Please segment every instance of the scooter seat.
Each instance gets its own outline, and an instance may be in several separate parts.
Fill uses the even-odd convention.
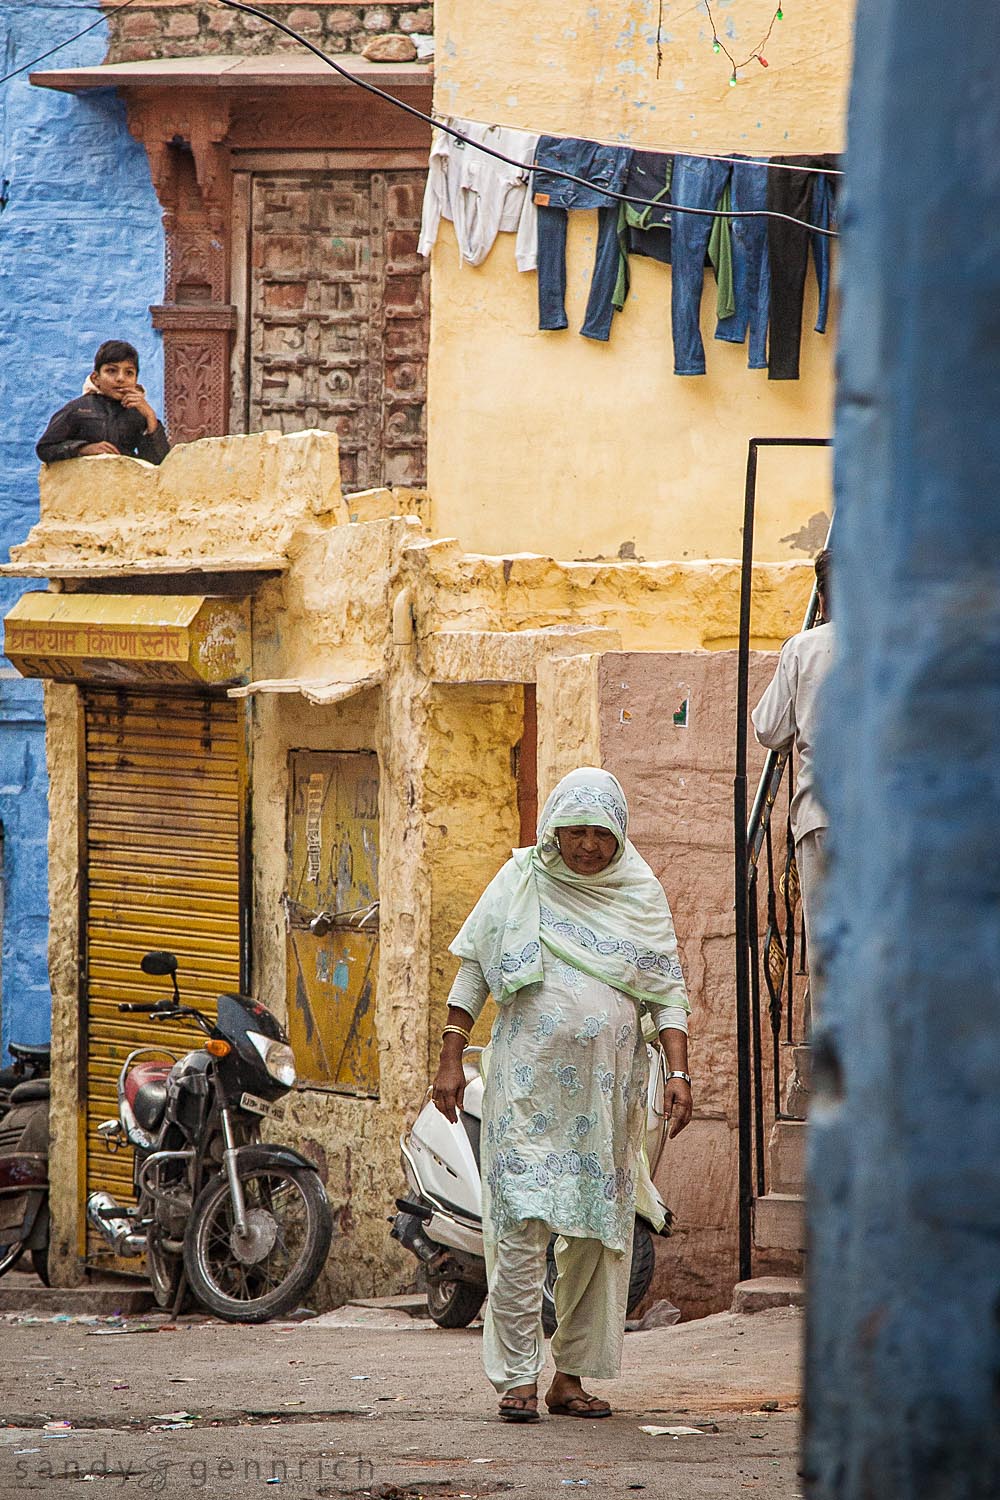
[[[481,1119],[463,1110],[459,1110],[459,1117],[469,1139],[477,1169],[481,1170]]]
[[[27,1080],[18,1084],[11,1090],[10,1101],[12,1105],[18,1105],[36,1101],[50,1099],[50,1079],[46,1079]]]
[[[21,1058],[25,1060],[46,1060],[50,1058],[51,1050],[50,1044],[31,1044],[11,1042],[8,1048],[12,1056]]]
[[[162,1119],[167,1103],[167,1079],[173,1064],[164,1062],[137,1063],[130,1071],[125,1081],[125,1096],[138,1125],[145,1131],[154,1131]]]

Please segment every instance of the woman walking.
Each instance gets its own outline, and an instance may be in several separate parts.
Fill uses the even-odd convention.
[[[619,1370],[630,1271],[637,1182],[645,1127],[647,1068],[640,1016],[645,1009],[659,1033],[670,1068],[665,1097],[672,1139],[690,1121],[692,1105],[687,1065],[687,999],[669,907],[656,877],[628,839],[628,810],[622,787],[608,771],[583,767],[563,779],[542,808],[535,847],[516,850],[487,888],[450,948],[462,961],[452,988],[433,1100],[452,1122],[464,1094],[463,1048],[490,992],[498,1004],[483,1106],[482,1160],[484,1242],[489,1292],[483,1347],[486,1373],[499,1393],[502,1421],[538,1421],[537,1383],[544,1360],[541,1303],[547,1245],[556,1233],[555,1333],[551,1346],[557,1372],[544,1400],[553,1414],[590,1418],[610,1416],[611,1406],[583,1390],[582,1378],[611,1379]]]

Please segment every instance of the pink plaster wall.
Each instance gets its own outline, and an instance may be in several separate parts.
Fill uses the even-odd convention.
[[[693,1121],[677,1141],[668,1144],[656,1179],[678,1219],[675,1234],[657,1246],[657,1274],[651,1295],[672,1299],[688,1318],[727,1308],[737,1276],[737,1067],[735,1033],[733,818],[737,658],[735,652],[622,652],[603,655],[598,676],[601,760],[623,783],[630,805],[632,839],[663,883],[673,913],[691,1002],[690,1059],[695,1105]],[[749,703],[753,706],[770,679],[777,659],[774,653],[751,654]],[[752,800],[764,759],[750,732],[748,797]],[[787,1269],[780,1261],[757,1257],[755,1273]],[[687,727],[673,722],[687,701]]]

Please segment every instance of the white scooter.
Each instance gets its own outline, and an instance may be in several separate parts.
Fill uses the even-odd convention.
[[[440,1327],[466,1327],[480,1312],[487,1290],[482,1234],[482,1200],[480,1170],[480,1139],[484,1085],[481,1066],[482,1048],[470,1047],[462,1055],[467,1087],[458,1120],[452,1125],[428,1097],[408,1136],[401,1138],[402,1167],[413,1196],[396,1200],[397,1213],[389,1233],[421,1261],[428,1284],[427,1300],[430,1316]],[[649,1290],[655,1265],[652,1234],[669,1235],[673,1217],[651,1181],[662,1154],[667,1128],[663,1105],[666,1062],[661,1049],[647,1043],[648,1066],[646,1154],[638,1174],[637,1209],[628,1304],[630,1314]],[[543,1289],[543,1325],[549,1337],[556,1328],[554,1301],[555,1266],[553,1241],[549,1246],[547,1272]]]

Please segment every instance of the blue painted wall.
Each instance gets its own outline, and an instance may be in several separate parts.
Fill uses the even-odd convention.
[[[0,87],[0,179],[6,204],[0,211],[0,553],[26,536],[38,513],[38,466],[33,447],[51,412],[79,393],[97,346],[105,337],[126,337],[141,351],[141,378],[156,409],[162,411],[162,360],[159,337],[151,331],[148,307],[163,296],[163,242],[160,215],[143,150],[128,133],[123,106],[113,91],[83,98],[35,88],[23,74]],[[47,971],[47,794],[41,684],[25,681],[0,657],[0,824],[3,830],[3,925],[0,1030],[4,1050],[11,1038],[37,1042],[50,1036],[50,1000]],[[96,19],[94,0],[0,0],[0,74],[30,60]],[[100,64],[107,48],[105,24],[41,64],[42,69]],[[23,588],[46,586],[0,579],[0,611],[7,612]]]
[[[834,588],[838,661],[829,683],[819,758],[834,847],[823,932],[828,967],[816,1043],[809,1151],[811,1237],[805,1467],[809,1500],[994,1500],[1000,1493],[1000,166],[999,9],[995,0],[971,0],[960,12],[935,0],[862,0],[858,8],[841,265],[843,300],[838,388]]]

